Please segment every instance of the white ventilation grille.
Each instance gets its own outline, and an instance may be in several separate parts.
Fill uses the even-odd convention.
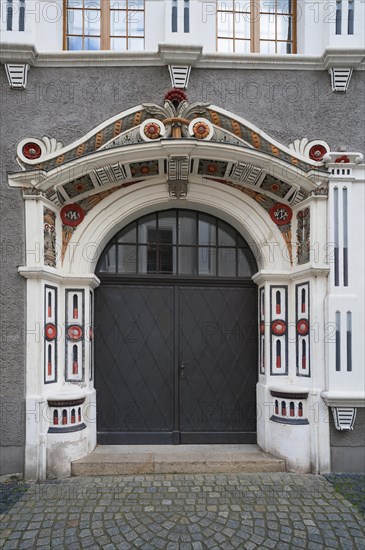
[[[29,68],[29,64],[5,64],[6,72],[9,84],[12,89],[25,89],[27,84],[27,76]]]
[[[189,78],[190,76],[191,66],[187,65],[183,66],[169,65],[169,69],[171,80],[172,85],[174,88],[187,89],[188,85]]]
[[[346,92],[348,88],[352,74],[352,69],[341,69],[331,68],[331,74],[332,92]]]
[[[355,422],[357,409],[355,408],[343,408],[333,407],[332,410],[336,430],[343,431],[348,431],[352,430]]]

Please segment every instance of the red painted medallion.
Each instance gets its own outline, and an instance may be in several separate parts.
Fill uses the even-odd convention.
[[[76,341],[81,339],[83,335],[83,332],[82,327],[81,327],[77,325],[71,325],[67,330],[67,335],[70,340]]]
[[[289,224],[292,218],[292,212],[291,208],[287,205],[282,203],[275,203],[271,208],[269,212],[271,218],[276,225],[280,226],[284,225]]]
[[[45,336],[47,340],[54,340],[57,336],[57,330],[56,326],[52,323],[48,323],[45,327]]]
[[[297,333],[303,336],[307,335],[309,331],[309,325],[307,320],[305,319],[299,319],[297,323]]]
[[[23,155],[28,159],[32,160],[37,159],[41,156],[41,149],[39,145],[33,142],[28,142],[30,143],[27,143],[23,146],[22,151]]]
[[[83,209],[77,204],[70,204],[63,207],[60,214],[63,224],[68,226],[75,227],[79,225],[83,220],[85,216]]]
[[[273,320],[272,326],[271,326],[273,334],[280,336],[286,333],[286,324],[284,320],[275,320],[274,322]]]

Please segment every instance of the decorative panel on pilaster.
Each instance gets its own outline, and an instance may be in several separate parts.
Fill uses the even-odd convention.
[[[84,296],[84,290],[78,290],[66,289],[66,368],[65,379],[68,381],[82,381],[84,378]]]
[[[259,292],[259,317],[260,321],[259,332],[260,332],[259,337],[259,356],[260,374],[265,374],[265,355],[264,351],[265,341],[265,302],[264,304],[265,296],[265,289],[261,288]]]
[[[309,296],[310,288],[309,282],[296,285],[296,368],[298,376],[310,377],[311,373],[310,368],[310,294]]]
[[[51,267],[56,267],[56,232],[55,228],[56,220],[56,213],[48,208],[44,207],[43,210],[44,251],[44,265]]]
[[[57,288],[49,285],[45,285],[44,290],[44,384],[53,383],[57,381],[57,302]]]
[[[271,375],[288,375],[288,286],[270,286],[270,321],[271,343],[271,370],[270,368]]]
[[[92,290],[89,293],[89,320],[90,318],[89,330],[89,381],[93,380],[94,362],[94,332],[93,334],[94,328],[94,296]]]
[[[297,261],[299,265],[309,262],[310,258],[310,208],[306,208],[297,212]]]
[[[333,209],[332,218],[333,231],[331,237],[331,239],[334,244],[333,267],[333,273],[331,278],[333,286],[338,287],[349,287],[349,271],[348,267],[349,259],[348,250],[349,246],[348,231],[348,190],[347,186],[342,186],[338,185],[333,188],[333,198],[332,205]]]

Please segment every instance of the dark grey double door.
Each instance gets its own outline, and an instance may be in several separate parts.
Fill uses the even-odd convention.
[[[256,291],[254,286],[225,286],[214,284],[174,284],[127,284],[103,283],[96,292],[95,309],[95,381],[97,393],[98,442],[102,444],[191,443],[254,443],[256,439],[256,410],[255,389],[257,378],[257,332]]]

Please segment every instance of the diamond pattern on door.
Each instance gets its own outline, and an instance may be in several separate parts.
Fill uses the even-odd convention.
[[[215,432],[256,432],[256,412],[255,393],[257,362],[256,294],[253,288],[195,288],[187,287],[180,289],[179,298],[180,320],[180,360],[184,367],[182,378],[180,375],[180,432],[204,433]]]
[[[95,292],[95,381],[97,393],[98,425],[98,443],[166,443],[180,440],[184,443],[233,442],[254,442],[256,429],[255,387],[257,379],[257,329],[256,288],[252,285],[237,287],[223,287],[210,284],[182,286],[173,281],[171,285],[111,283],[103,284]]]
[[[125,285],[103,285],[96,291],[96,300],[95,361],[97,366],[95,376],[98,405],[98,432],[157,432],[172,431],[173,424],[173,287]]]

